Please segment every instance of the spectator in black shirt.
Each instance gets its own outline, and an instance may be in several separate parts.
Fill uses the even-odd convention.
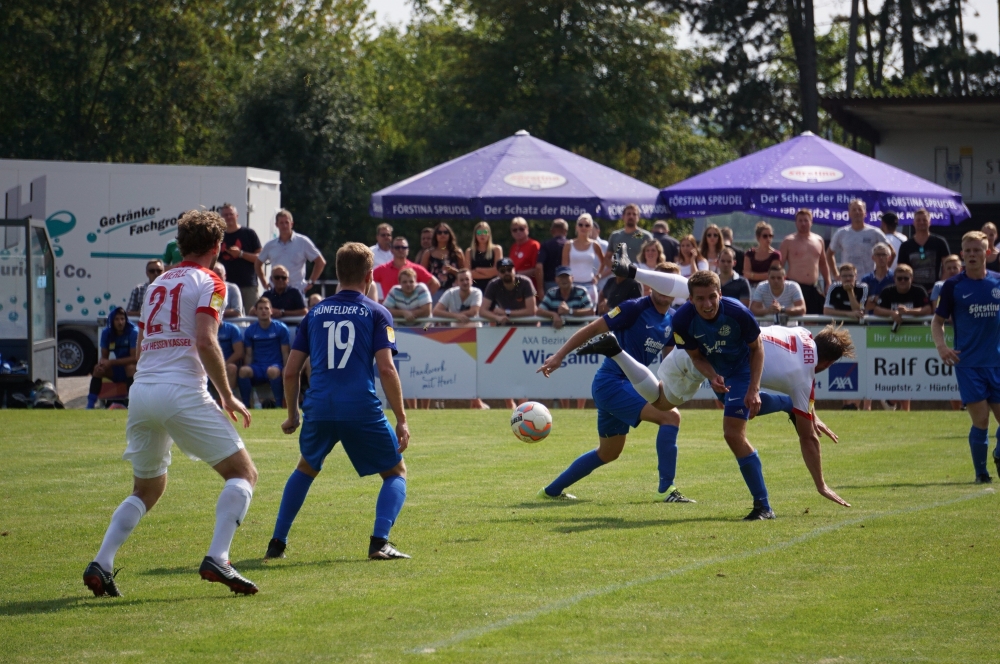
[[[902,316],[922,316],[931,315],[932,307],[926,290],[920,286],[913,283],[913,269],[908,265],[900,264],[895,271],[894,281],[895,285],[883,289],[874,310],[875,315],[891,317],[896,324],[902,323]]]
[[[669,227],[667,221],[659,220],[654,223],[652,229],[653,236],[662,245],[665,261],[674,262],[679,252],[679,241],[669,235]]]
[[[271,304],[273,318],[281,318],[287,316],[304,316],[308,311],[303,294],[299,289],[289,287],[289,272],[283,265],[275,265],[271,271],[271,280],[275,287],[266,291],[263,296],[269,300]],[[248,315],[256,315],[256,307],[255,309]]]
[[[857,284],[857,272],[855,266],[850,263],[842,263],[839,268],[840,282],[834,284],[832,288],[828,291],[823,311],[824,315],[830,315],[834,316],[847,315],[860,320],[865,315],[865,304],[867,300],[867,284]]]
[[[262,246],[255,231],[247,227],[241,227],[238,223],[238,213],[234,205],[226,204],[218,211],[226,222],[226,229],[219,257],[226,270],[227,280],[239,286],[244,304],[256,303],[258,299],[258,279],[255,269],[255,263]]]
[[[734,271],[738,274],[742,276],[744,267],[744,252],[737,247],[733,246],[733,240],[734,236],[731,227],[725,226],[720,229],[724,245],[732,249],[735,255],[735,260]]]
[[[922,287],[928,293],[939,277],[942,260],[951,253],[947,242],[942,236],[931,234],[929,230],[931,223],[930,214],[924,209],[915,211],[913,220],[914,236],[902,243],[899,250],[898,266],[907,265],[913,269],[913,285]]]
[[[550,228],[551,238],[542,244],[537,255],[537,263],[542,269],[544,293],[557,286],[555,272],[556,268],[562,265],[563,251],[568,232],[568,223],[563,219],[559,218],[552,221]]]
[[[721,283],[721,295],[739,300],[744,306],[749,307],[751,294],[749,281],[734,271],[736,263],[735,252],[731,247],[725,247],[720,254],[718,262],[719,276]]]

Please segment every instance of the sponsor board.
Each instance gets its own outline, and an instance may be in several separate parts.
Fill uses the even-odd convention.
[[[568,355],[559,369],[547,378],[537,372],[544,362],[567,341],[576,328],[557,330],[548,327],[512,328],[478,328],[477,359],[477,378],[479,398],[591,398],[591,385],[593,377],[604,358],[596,355],[586,356]]]
[[[953,367],[945,365],[940,359],[934,344],[929,326],[902,326],[894,334],[888,326],[874,326],[866,328],[866,350],[864,360],[865,371],[868,377],[866,397],[876,399],[950,400],[960,398]],[[947,327],[946,338],[949,346],[953,345],[953,328]]]
[[[404,398],[433,399],[470,399],[476,396],[476,384],[477,368],[476,364],[477,330],[473,328],[446,328],[416,329],[396,328],[396,345],[399,353],[393,358],[401,381]]]

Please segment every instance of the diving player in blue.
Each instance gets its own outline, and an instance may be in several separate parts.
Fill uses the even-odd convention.
[[[649,403],[651,394],[658,394],[658,382],[654,380],[651,385],[643,383],[633,386],[618,363],[608,357],[594,376],[592,392],[598,411],[599,446],[576,459],[562,474],[538,493],[539,498],[575,500],[575,496],[565,493],[565,489],[600,467],[617,459],[623,450],[628,432],[642,421],[658,424],[657,449],[661,477],[674,475],[677,455],[676,441],[680,422],[680,413],[675,409],[667,411],[658,410]],[[575,332],[555,354],[548,358],[538,371],[547,377],[560,367],[565,357],[593,337],[612,331],[624,352],[642,364],[647,365],[654,361],[664,348],[671,345],[671,318],[669,310],[674,298],[654,292],[648,296],[627,301]],[[692,502],[671,485],[661,488],[663,502]],[[601,353],[601,337],[580,349],[581,353]],[[669,271],[677,266],[660,264],[656,270]]]
[[[284,405],[282,374],[289,353],[290,335],[288,328],[283,322],[271,319],[272,310],[269,299],[261,297],[255,305],[258,321],[248,326],[244,333],[244,341],[246,360],[238,372],[238,380],[241,397],[249,408],[253,385],[268,381],[278,408]]]
[[[674,316],[674,340],[679,348],[687,351],[697,370],[709,380],[716,394],[725,399],[723,426],[726,442],[736,457],[742,474],[754,500],[754,507],[744,520],[762,520],[776,518],[770,506],[759,457],[745,435],[747,419],[757,416],[761,406],[760,385],[763,368],[764,352],[760,338],[760,328],[753,314],[737,300],[722,297],[719,276],[709,271],[698,271],[689,278],[690,299]]]
[[[299,376],[308,358],[312,374],[303,407],[304,419],[299,441],[301,457],[285,486],[274,530],[264,560],[284,557],[288,532],[328,454],[339,441],[360,477],[377,474],[384,480],[376,503],[374,528],[367,555],[374,560],[410,558],[387,540],[406,497],[406,469],[401,453],[407,448],[410,436],[403,401],[401,385],[392,357],[397,353],[390,312],[364,295],[372,283],[374,256],[366,246],[354,242],[344,244],[336,254],[336,269],[341,291],[314,306],[300,322],[284,372],[288,416],[281,429],[291,435],[299,426]],[[375,390],[373,364],[377,366],[383,390],[397,420],[395,432],[386,418]]]
[[[962,256],[965,263],[965,271],[949,279],[943,284],[932,324],[932,334],[939,356],[946,365],[954,367],[961,398],[972,421],[968,439],[978,484],[993,482],[987,467],[989,415],[991,411],[1000,422],[1000,274],[986,269],[987,235],[978,231],[970,231],[962,237]],[[943,327],[950,318],[954,323],[954,350],[948,348]],[[997,446],[992,454],[1000,475],[1000,428],[997,429]]]

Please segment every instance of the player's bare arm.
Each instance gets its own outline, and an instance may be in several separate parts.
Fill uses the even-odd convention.
[[[845,507],[851,506],[826,485],[822,471],[821,450],[820,441],[813,421],[806,418],[797,416],[795,423],[799,438],[801,451],[804,461],[813,479],[818,492],[822,496]]]
[[[580,328],[549,358],[543,364],[535,373],[542,373],[546,378],[561,366],[562,361],[568,354],[576,349],[589,339],[610,331],[603,317],[595,320]]]
[[[297,350],[293,350],[285,356],[285,366],[283,374],[283,380],[286,406],[288,415],[286,421],[280,426],[285,434],[293,434],[300,425],[299,409],[300,381],[301,372],[308,357],[307,353]]]
[[[932,337],[939,356],[946,365],[951,366],[955,366],[959,361],[960,352],[949,348],[945,339],[945,319],[940,316],[935,314],[931,322]]]
[[[410,435],[408,428],[400,380],[392,359],[392,351],[388,348],[384,348],[375,352],[375,361],[379,372],[381,384],[385,393],[390,406],[396,418],[396,433],[399,445],[399,452],[405,451],[408,446]]]
[[[711,387],[716,393],[726,393],[730,390],[725,384],[725,379],[720,375],[716,373],[714,369],[698,348],[693,350],[686,350],[694,365],[698,372],[702,374],[706,379],[710,381]]]
[[[233,420],[238,422],[242,419],[244,429],[250,426],[251,415],[244,405],[234,397],[229,384],[225,368],[225,361],[217,339],[219,323],[214,316],[204,313],[196,313],[196,348],[200,359],[210,379],[215,386],[219,394],[222,408]]]

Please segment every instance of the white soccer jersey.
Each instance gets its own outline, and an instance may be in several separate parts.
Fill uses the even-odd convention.
[[[761,387],[788,395],[792,401],[794,413],[812,420],[812,408],[814,400],[814,384],[817,355],[816,345],[809,331],[802,327],[762,326],[760,336],[764,349],[764,366],[761,381]]]
[[[205,389],[207,375],[196,349],[196,313],[207,313],[219,319],[223,310],[226,294],[226,285],[215,273],[192,262],[186,261],[162,274],[147,288],[138,325],[143,334],[135,377],[135,383],[171,383]]]

